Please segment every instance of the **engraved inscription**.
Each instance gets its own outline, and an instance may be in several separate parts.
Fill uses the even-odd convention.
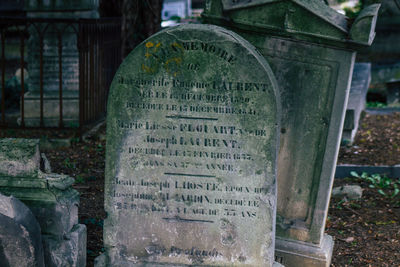
[[[105,224],[110,230],[105,229],[105,239],[111,248],[124,248],[123,252],[116,256],[139,262],[212,266],[229,264],[233,266],[260,265],[271,261],[268,255],[260,256],[267,251],[272,251],[274,210],[275,184],[275,166],[277,143],[277,116],[276,95],[277,89],[266,62],[257,57],[251,46],[243,43],[240,37],[221,29],[209,30],[214,27],[209,25],[195,38],[191,33],[181,32],[175,28],[156,35],[139,46],[121,66],[113,81],[107,120],[107,127],[106,210],[109,216]],[[250,70],[249,66],[256,66],[256,70]],[[209,35],[216,35],[210,40]],[[250,226],[254,231],[248,232]]]
[[[257,210],[260,206],[260,196],[268,192],[268,188],[259,188],[241,184],[230,185],[226,182],[218,182],[231,174],[239,175],[249,171],[241,168],[259,156],[248,153],[243,148],[250,141],[257,143],[258,139],[268,136],[268,130],[261,128],[244,128],[237,124],[227,124],[218,120],[221,115],[241,115],[244,119],[259,115],[253,103],[256,92],[267,92],[268,84],[249,82],[184,81],[175,79],[147,80],[132,76],[126,77],[119,76],[118,84],[133,88],[137,93],[136,98],[126,101],[125,108],[129,110],[151,112],[165,111],[164,119],[158,121],[147,119],[131,121],[120,118],[115,119],[116,127],[123,131],[132,132],[141,137],[133,142],[128,142],[124,149],[124,156],[128,157],[132,173],[136,169],[160,172],[160,181],[154,181],[148,177],[135,178],[117,176],[113,182],[115,189],[111,193],[116,209],[124,209],[139,213],[152,213],[165,214],[167,220],[179,218],[182,222],[195,219],[213,223],[218,217],[235,217],[253,221],[258,218]],[[200,49],[201,46],[193,42],[182,45],[187,49]],[[263,177],[264,170],[252,170],[251,175]],[[226,95],[225,91],[239,91],[245,93],[240,95]],[[177,92],[164,89],[168,88],[189,89]],[[229,104],[244,104],[242,108],[235,108]],[[212,89],[213,94],[207,93],[208,88]],[[194,94],[192,89],[199,89]],[[161,201],[162,205],[155,205]]]

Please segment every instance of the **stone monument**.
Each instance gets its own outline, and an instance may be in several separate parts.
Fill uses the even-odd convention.
[[[249,43],[233,32],[212,25],[186,25],[165,30],[152,36],[132,51],[122,64],[113,80],[108,101],[105,197],[105,209],[108,215],[104,227],[104,243],[106,251],[97,261],[96,266],[188,266],[272,266],[274,259],[274,249],[276,185],[276,167],[280,113],[278,89],[274,77],[266,61]]]
[[[255,0],[251,1],[233,0],[208,0],[203,16],[206,23],[221,25],[238,33],[256,47],[268,61],[276,77],[281,91],[282,115],[280,150],[278,160],[278,182],[276,255],[278,261],[287,266],[329,266],[332,254],[333,242],[331,237],[324,234],[329,202],[347,102],[356,48],[370,45],[373,41],[378,5],[371,6],[362,11],[351,26],[345,16],[338,13],[319,0]]]
[[[39,150],[39,140],[31,139],[25,139],[5,138],[0,140],[0,192],[7,196],[13,196],[23,202],[32,212],[40,226],[43,246],[44,262],[45,266],[85,266],[86,262],[86,226],[78,223],[79,193],[71,187],[75,179],[65,175],[50,173],[48,168],[41,168],[41,165],[45,165],[45,157],[42,157]]]
[[[355,63],[353,72],[349,98],[347,106],[342,136],[342,143],[347,144],[353,143],[356,134],[358,129],[361,112],[365,109],[366,103],[366,97],[368,89],[371,79],[371,63]]]
[[[63,118],[62,122],[64,126],[78,126],[79,122],[79,74],[78,25],[73,23],[40,23],[36,22],[29,27],[28,54],[29,92],[25,93],[24,98],[24,121],[27,126],[45,126],[50,127],[59,126],[60,114],[60,78],[61,81]],[[57,18],[65,19],[98,18],[98,0],[76,0],[72,1],[62,0],[26,0],[25,5],[28,18]],[[40,104],[41,98],[41,90],[43,90],[43,121],[40,120],[41,116]],[[60,77],[60,65],[62,70],[62,76]],[[43,58],[42,64],[40,60],[41,53]],[[58,49],[60,41],[62,48]],[[60,54],[62,59],[60,64],[59,59]]]

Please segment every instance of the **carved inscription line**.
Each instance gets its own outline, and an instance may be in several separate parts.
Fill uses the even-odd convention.
[[[166,116],[166,118],[175,119],[180,119],[197,120],[205,120],[218,121],[218,119],[216,118],[199,117],[179,116],[181,115],[169,115],[171,116]]]
[[[172,218],[167,217],[161,218],[164,220],[171,222],[187,222],[194,223],[192,222],[205,223],[214,223],[214,221],[208,220],[192,219],[188,219],[182,218],[178,216],[176,216]]]
[[[203,100],[215,102],[218,102],[222,100],[228,100],[232,98],[228,96],[221,96],[209,95],[201,93],[196,94],[192,93],[172,94],[159,92],[159,93],[152,92],[153,88],[162,87],[183,88],[190,90],[194,88],[199,89],[211,89],[220,92],[236,91],[243,92],[267,92],[270,84],[253,82],[229,81],[221,80],[223,81],[214,81],[208,82],[196,81],[180,80],[176,79],[166,80],[164,79],[154,80],[130,76],[117,76],[117,83],[121,85],[135,86],[142,89],[145,86],[152,86],[152,88],[145,91],[140,92],[142,97],[150,98],[163,98],[195,100]]]
[[[164,175],[179,176],[197,177],[214,178],[217,176],[211,175],[207,175],[197,174],[193,174],[177,173],[170,173],[166,172],[168,173],[164,173]]]

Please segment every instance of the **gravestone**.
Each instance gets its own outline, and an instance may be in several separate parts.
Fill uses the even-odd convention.
[[[371,79],[371,63],[356,63],[354,67],[352,78],[348,103],[347,105],[345,119],[343,128],[342,139],[342,143],[353,143],[355,135],[356,135],[358,128],[361,112],[365,109],[366,101],[366,97],[368,89]]]
[[[204,22],[223,26],[238,33],[256,47],[268,61],[277,79],[280,89],[282,105],[282,123],[277,181],[278,187],[276,235],[276,260],[287,266],[329,266],[331,260],[333,245],[332,237],[324,234],[330,196],[344,119],[356,49],[361,46],[369,46],[373,41],[376,18],[379,5],[374,5],[363,10],[351,25],[345,16],[336,12],[320,0],[208,0],[203,14]]]
[[[108,214],[104,227],[104,242],[106,253],[97,261],[97,265],[116,266],[157,266],[162,263],[171,266],[195,265],[200,266],[272,266],[274,258],[276,163],[280,109],[276,82],[267,62],[249,43],[234,33],[215,26],[205,25],[186,25],[168,29],[154,35],[137,47],[122,63],[112,83],[108,101],[105,197],[105,209]]]
[[[59,126],[60,112],[60,102],[59,97],[60,84],[60,79],[62,83],[62,98],[63,120],[64,126],[78,126],[79,120],[79,63],[78,36],[79,28],[77,24],[71,23],[36,23],[28,28],[29,34],[29,38],[27,46],[28,54],[29,91],[24,94],[24,121],[27,126],[40,126],[40,112],[41,86],[43,86],[43,126],[48,126],[50,127]],[[25,7],[28,18],[49,19],[47,18],[76,19],[98,18],[98,0],[76,0],[72,1],[46,0],[25,0]],[[43,46],[42,59],[42,63],[40,59],[41,50],[41,46]],[[61,66],[59,63],[59,58],[60,52],[62,57],[61,62]],[[60,66],[62,67],[62,74],[60,78]],[[58,49],[60,41],[62,48]],[[41,63],[43,69],[41,78]]]

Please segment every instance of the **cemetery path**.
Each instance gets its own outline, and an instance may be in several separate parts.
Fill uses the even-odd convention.
[[[369,188],[369,184],[360,179],[336,179],[335,186],[346,184],[360,184],[364,190],[363,196],[361,200],[344,201],[343,199],[332,199],[330,206],[329,217],[327,223],[327,233],[334,237],[335,243],[332,266],[400,266],[400,194],[393,198],[379,194],[377,188]],[[80,143],[75,143],[69,148],[46,151],[46,155],[50,160],[53,172],[67,174],[73,176],[76,180],[74,187],[81,193],[81,202],[79,210],[79,216],[80,222],[86,224],[88,231],[88,267],[93,266],[93,259],[102,252],[102,225],[105,215],[103,208],[104,183],[105,127],[103,127],[97,136]],[[339,163],[371,165],[391,165],[400,163],[400,112],[389,115],[372,115],[366,114],[360,125],[360,130],[353,147],[342,147],[339,158]],[[392,194],[393,191],[385,189],[386,194]]]

